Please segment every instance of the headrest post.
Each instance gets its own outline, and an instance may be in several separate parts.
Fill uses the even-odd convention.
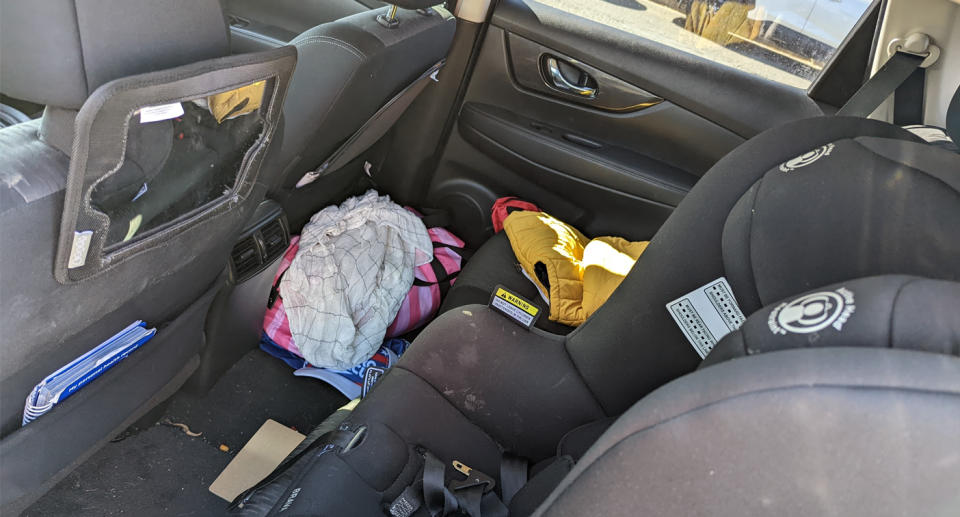
[[[377,16],[377,20],[379,24],[387,28],[394,28],[399,25],[399,21],[397,18],[398,5],[390,5],[390,10],[386,15],[382,14]]]

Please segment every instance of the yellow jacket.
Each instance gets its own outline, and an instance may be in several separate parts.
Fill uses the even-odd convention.
[[[209,96],[207,100],[210,112],[220,124],[227,119],[247,114],[260,108],[266,84],[264,80],[234,89]]]
[[[504,221],[504,229],[524,273],[536,286],[550,306],[549,319],[566,325],[579,326],[606,301],[629,271],[648,243],[644,242],[631,242],[619,237],[601,237],[591,240],[571,226],[543,212],[516,211],[510,214]]]

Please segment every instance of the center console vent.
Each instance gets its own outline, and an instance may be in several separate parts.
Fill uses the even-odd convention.
[[[277,203],[267,200],[259,206],[253,219],[254,223],[243,233],[243,237],[235,244],[231,253],[230,262],[230,278],[233,284],[241,283],[260,272],[282,256],[289,244],[289,229],[284,214]]]
[[[231,262],[235,278],[245,278],[256,272],[262,265],[261,257],[255,237],[252,235],[245,238],[235,245],[231,253]]]
[[[281,219],[276,219],[259,229],[262,240],[263,248],[269,263],[274,258],[281,256],[287,248],[289,240],[288,233]]]

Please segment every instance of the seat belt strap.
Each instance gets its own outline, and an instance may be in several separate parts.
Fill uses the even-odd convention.
[[[836,114],[838,116],[854,116],[865,117],[871,114],[878,107],[919,69],[926,57],[910,53],[898,51],[858,90]],[[920,102],[922,105],[922,92]]]
[[[440,517],[448,515],[457,509],[458,505],[456,498],[445,486],[445,466],[443,462],[428,451],[424,456],[424,467],[422,479],[423,487],[423,500],[427,510],[431,517]]]
[[[918,67],[907,78],[894,92],[893,124],[900,126],[919,125],[924,123],[924,112],[926,73],[926,68]]]
[[[457,512],[465,513],[470,517],[508,517],[508,511],[506,506],[493,490],[493,480],[481,473],[460,464],[468,473],[467,479],[446,483],[446,467],[444,462],[428,451],[423,451],[424,465],[418,480],[403,491],[388,507],[390,515],[394,517],[411,517],[419,508],[424,508],[431,517],[446,517]],[[457,466],[458,462],[454,462],[454,468],[460,470]]]
[[[946,115],[946,124],[945,128],[947,133],[958,147],[960,147],[960,87],[958,87],[954,94]]]
[[[508,506],[515,495],[528,482],[528,462],[524,459],[508,453],[504,453],[501,461],[500,476],[500,481],[501,495],[503,503]]]
[[[436,75],[445,63],[444,59],[429,68],[420,76],[387,102],[368,120],[342,144],[316,169],[305,174],[296,183],[295,188],[301,188],[315,181],[326,173],[337,171],[367,150],[389,131],[406,111],[407,109],[431,81],[437,81]]]

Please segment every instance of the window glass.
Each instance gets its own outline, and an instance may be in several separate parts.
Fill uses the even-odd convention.
[[[871,0],[536,0],[542,3],[753,74],[799,88],[808,87],[869,6]]]
[[[123,160],[117,169],[97,182],[91,193],[90,206],[110,217],[110,225],[105,244],[107,248],[137,240],[179,218],[232,193],[248,150],[257,142],[265,125],[260,109],[266,83],[261,81],[243,87],[201,98],[156,106],[144,106],[132,114],[128,122],[126,145]]]

